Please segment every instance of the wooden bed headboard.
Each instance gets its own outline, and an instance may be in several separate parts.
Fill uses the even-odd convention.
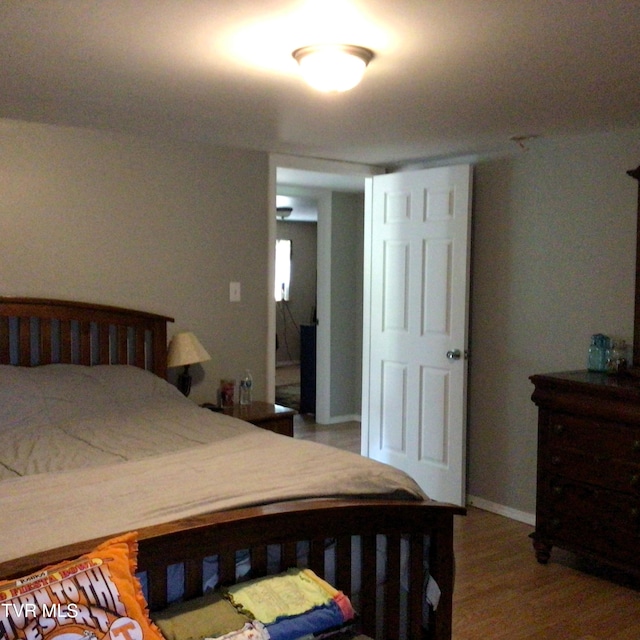
[[[167,367],[167,322],[173,322],[173,318],[139,311],[109,306],[69,301],[32,298],[0,297],[0,364],[10,364],[20,366],[32,366],[57,363],[90,365],[103,364],[131,364],[150,371],[166,379]]]

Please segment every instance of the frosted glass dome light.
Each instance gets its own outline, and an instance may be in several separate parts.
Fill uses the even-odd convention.
[[[366,48],[354,45],[344,45],[329,44],[306,46],[295,50],[292,54],[294,58],[299,64],[302,76],[309,85],[318,90],[325,92],[343,92],[355,87],[361,80],[368,64],[373,57],[373,52]]]

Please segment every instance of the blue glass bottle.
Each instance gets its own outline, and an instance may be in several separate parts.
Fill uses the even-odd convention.
[[[589,347],[587,367],[589,371],[599,372],[603,372],[607,370],[607,353],[610,347],[610,339],[608,336],[601,334],[595,334],[591,336],[591,343]]]

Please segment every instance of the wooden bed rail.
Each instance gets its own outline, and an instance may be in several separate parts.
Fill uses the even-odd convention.
[[[324,578],[327,571],[337,588],[352,596],[352,578],[354,574],[361,587],[356,600],[362,629],[367,636],[388,640],[402,638],[443,640],[451,637],[453,578],[453,516],[465,514],[465,509],[440,503],[406,502],[378,500],[303,500],[262,507],[247,508],[190,519],[181,527],[175,523],[153,529],[153,537],[146,539],[147,531],[140,531],[139,568],[147,572],[150,607],[155,610],[166,605],[167,566],[178,563],[184,563],[184,591],[186,599],[201,595],[203,587],[202,558],[217,556],[219,583],[226,584],[236,583],[236,557],[239,552],[249,556],[251,578],[277,572],[300,564],[298,543],[309,545],[306,565]],[[423,560],[426,554],[430,573],[443,591],[438,609],[429,611],[429,628],[425,631],[422,626],[425,579]],[[279,562],[275,567],[266,560],[274,545],[278,548]],[[381,600],[376,577],[384,574],[384,595]],[[387,552],[382,556],[376,552],[382,538]]]
[[[151,610],[160,610],[167,604],[167,573],[169,565],[184,564],[184,598],[199,596],[203,590],[203,558],[217,556],[219,584],[232,584],[237,580],[236,562],[238,551],[250,557],[251,578],[301,565],[297,543],[308,543],[307,566],[323,577],[329,571],[336,587],[352,597],[352,576],[356,575],[361,587],[356,602],[363,634],[381,640],[450,640],[454,575],[453,548],[453,516],[465,514],[464,508],[436,502],[381,500],[326,499],[294,501],[208,514],[167,523],[139,530],[138,570],[146,574],[148,600]],[[1,564],[0,579],[13,578],[89,551],[106,538],[75,544]],[[437,611],[429,610],[429,628],[423,629],[424,555],[428,557],[429,574],[437,581],[442,593]],[[267,561],[267,555],[274,545],[280,550],[278,567]],[[386,543],[386,553],[382,556],[376,552],[381,535]],[[385,576],[382,599],[376,581],[381,571]]]
[[[147,541],[142,530],[139,546],[139,567],[148,573],[150,606],[154,609],[165,606],[167,587],[167,565],[185,563],[185,598],[195,597],[202,592],[202,558],[213,555],[218,555],[220,584],[234,583],[236,579],[236,552],[250,550],[251,577],[267,574],[267,547],[279,546],[280,564],[269,571],[273,573],[298,564],[297,543],[308,542],[308,566],[323,578],[328,568],[337,588],[351,596],[352,575],[357,574],[361,586],[357,601],[364,634],[386,640],[401,638],[450,638],[453,588],[453,515],[465,513],[464,509],[446,504],[385,500],[302,500],[293,502],[238,510],[192,519],[187,528],[175,530],[175,522],[168,525],[162,536]],[[428,554],[429,571],[443,592],[437,612],[431,611],[428,632],[423,631],[424,553]],[[383,599],[377,593],[377,574],[386,575]],[[386,551],[383,558],[376,552],[380,536],[384,536]],[[327,547],[327,539],[333,540],[333,547]],[[384,560],[386,567],[376,566]]]
[[[166,377],[167,323],[174,320],[164,316],[116,307],[69,301],[28,298],[0,297],[0,364],[11,364],[23,366],[57,363],[92,365],[99,364],[130,364],[152,371],[161,377]]]

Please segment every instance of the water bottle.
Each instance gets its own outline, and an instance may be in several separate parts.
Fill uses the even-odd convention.
[[[246,370],[244,376],[240,379],[239,394],[239,401],[240,405],[247,405],[251,404],[252,400],[252,386],[253,382],[251,374],[249,370]]]

